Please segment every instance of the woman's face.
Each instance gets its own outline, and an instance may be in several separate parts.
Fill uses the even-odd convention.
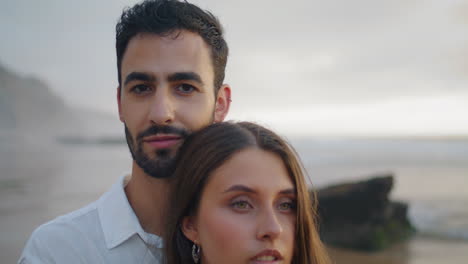
[[[211,174],[210,178],[202,193],[199,209],[195,217],[183,219],[183,233],[191,240],[201,246],[202,264],[231,263],[291,263],[293,254],[296,212],[295,207],[296,198],[294,186],[281,159],[275,154],[255,148],[248,148],[236,154]]]

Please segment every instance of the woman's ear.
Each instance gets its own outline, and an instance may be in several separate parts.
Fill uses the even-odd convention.
[[[184,217],[182,221],[182,231],[185,236],[194,243],[199,241],[198,238],[198,230],[196,224],[195,217],[189,216],[188,217]]]

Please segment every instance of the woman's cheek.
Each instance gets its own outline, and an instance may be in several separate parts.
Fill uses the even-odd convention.
[[[216,256],[225,257],[231,255],[235,256],[240,253],[241,247],[247,245],[249,240],[252,240],[255,236],[252,229],[252,225],[254,222],[252,218],[252,214],[243,214],[235,212],[229,208],[218,208],[205,213],[204,217],[200,217],[199,230],[200,243],[205,254],[212,254],[209,259],[216,259]]]

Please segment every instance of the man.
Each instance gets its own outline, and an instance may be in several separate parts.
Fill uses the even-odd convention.
[[[164,229],[164,211],[167,199],[168,179],[174,166],[174,158],[185,137],[195,131],[214,122],[222,122],[230,107],[230,87],[223,83],[228,50],[220,25],[215,17],[191,4],[174,0],[147,0],[124,11],[116,28],[116,40],[118,75],[117,99],[120,118],[124,125],[127,142],[133,159],[131,175],[123,178],[99,199],[88,206],[44,224],[34,231],[18,263],[160,263],[162,248],[161,234]]]

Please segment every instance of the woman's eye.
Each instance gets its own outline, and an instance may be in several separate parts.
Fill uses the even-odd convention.
[[[279,204],[278,209],[282,211],[289,211],[294,210],[296,209],[296,205],[294,201],[293,203],[292,201],[290,202],[284,202]]]
[[[185,94],[189,94],[195,91],[196,90],[194,86],[187,84],[182,84],[178,86],[176,87],[178,88],[176,88],[179,93]]]
[[[236,201],[232,203],[231,206],[236,209],[242,209],[240,210],[250,209],[251,207],[251,205],[246,201]]]

